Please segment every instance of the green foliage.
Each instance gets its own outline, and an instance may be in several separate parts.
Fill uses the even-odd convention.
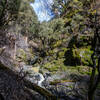
[[[21,34],[25,35],[29,37],[32,36],[32,31],[33,31],[35,27],[35,23],[37,26],[38,20],[37,22],[37,17],[33,9],[30,5],[30,1],[28,0],[21,0],[20,9],[19,7],[18,17],[16,21],[17,23],[15,24],[18,24],[21,28],[20,32],[21,30]],[[33,27],[33,30],[30,28]]]
[[[89,34],[91,32],[90,29],[93,31],[93,30],[85,25],[85,23],[87,23],[88,18],[95,13],[95,10],[91,9],[90,7],[91,1],[89,0],[54,0],[54,7],[53,5],[54,13],[56,8],[58,12],[58,15],[60,12],[60,17],[64,19],[65,23],[65,25],[63,26],[68,27],[68,33],[75,33],[73,34],[80,33],[85,33],[85,31],[88,31]]]
[[[82,47],[91,45],[93,40],[93,37],[90,33],[89,37],[88,35],[82,35],[78,36],[77,43],[77,47]]]
[[[7,24],[11,21],[15,19],[16,19],[20,5],[20,0],[0,0],[0,26],[6,25]]]
[[[40,29],[38,34],[42,37],[47,37],[49,39],[53,38],[54,39],[58,39],[61,37],[58,35],[66,33],[66,28],[64,28],[64,24],[65,24],[64,20],[61,18],[57,18],[59,19],[54,19],[47,23],[48,22],[44,22],[40,24]]]
[[[70,1],[64,0],[65,1],[58,0],[54,0],[56,9],[58,9],[58,12],[60,12],[60,17],[58,18],[52,19],[52,20],[48,22],[44,22],[40,23],[38,22],[37,17],[35,13],[30,5],[30,2],[32,2],[32,0],[21,0],[20,2],[17,0],[15,2],[8,1],[10,6],[8,8],[12,10],[7,11],[15,16],[16,15],[17,15],[16,19],[18,20],[14,21],[10,21],[9,25],[15,25],[16,29],[15,31],[18,33],[20,32],[20,33],[29,37],[29,39],[35,39],[38,41],[39,39],[41,46],[39,47],[40,53],[41,56],[41,52],[42,50],[44,54],[45,52],[45,57],[50,56],[50,57],[49,61],[51,62],[44,65],[44,68],[46,68],[50,71],[58,71],[58,69],[65,68],[66,63],[73,66],[82,64],[85,65],[90,65],[92,64],[91,60],[91,56],[92,52],[89,47],[88,49],[87,47],[91,44],[89,38],[85,36],[73,35],[69,34],[71,33],[78,34],[84,33],[85,28],[86,30],[88,34],[91,33],[92,29],[89,28],[90,31],[87,30],[89,29],[86,29],[85,23],[87,20],[89,15],[87,13],[88,10],[91,15],[92,15],[96,12],[87,6],[89,4],[85,2],[88,0],[74,0]],[[26,55],[23,51],[19,51],[21,54],[21,59],[25,61],[26,59]],[[2,14],[2,12],[4,8],[1,4],[0,6],[0,17]],[[59,4],[62,7],[60,8],[59,9]],[[51,65],[50,68],[48,64],[52,64]],[[83,8],[86,7],[87,11]],[[5,4],[4,0],[3,2],[2,0],[3,4]],[[41,57],[42,60],[40,61],[43,61],[43,58]],[[60,65],[59,61],[60,63],[61,61],[61,67]],[[82,57],[79,55],[82,54]],[[14,3],[14,5],[10,5]],[[58,59],[58,61],[56,60],[54,59]],[[15,9],[14,7],[15,5]]]

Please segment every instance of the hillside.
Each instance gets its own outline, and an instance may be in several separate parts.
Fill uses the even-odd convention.
[[[34,1],[30,0],[5,0],[1,0],[0,3],[0,100],[99,100],[100,98],[100,59],[99,54],[100,56],[100,50],[99,48],[100,44],[100,40],[99,36],[100,32],[99,28],[100,24],[100,17],[99,13],[100,8],[99,0],[95,2],[90,0],[76,0],[68,1],[64,0],[62,1],[58,0],[54,0],[54,4],[50,6],[52,6],[52,11],[55,17],[47,22],[39,22],[38,18],[30,4]]]

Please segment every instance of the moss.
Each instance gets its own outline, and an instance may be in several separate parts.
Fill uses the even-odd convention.
[[[57,54],[58,58],[63,58],[65,54],[65,53],[67,50],[67,48],[63,48],[58,52],[58,56]]]
[[[56,71],[58,71],[59,66],[52,66],[52,68],[47,69],[51,72]]]
[[[83,75],[91,75],[92,68],[91,68],[87,66],[78,66],[76,67],[79,73]]]
[[[51,81],[50,84],[51,85],[56,85],[60,83],[71,82],[77,82],[73,80],[53,80],[55,81]]]
[[[38,67],[32,67],[32,69],[30,70],[32,70],[36,73],[38,73],[40,68]]]
[[[91,67],[85,66],[66,66],[66,68],[67,76],[62,80],[66,80],[67,79],[68,80],[70,75],[72,74],[81,75],[91,75],[92,69]]]
[[[32,48],[29,48],[29,53],[31,54],[31,58],[35,57],[34,56],[34,54]]]
[[[68,49],[65,54],[65,59],[64,64],[68,66],[75,66],[80,65],[80,59],[78,55],[77,56],[78,52],[77,54],[76,49]]]
[[[54,48],[58,47],[62,44],[62,40],[59,40],[55,42],[52,46]]]
[[[92,51],[90,46],[82,47],[83,48],[78,48],[73,45],[75,47],[71,49],[68,49],[65,54],[65,59],[66,57],[65,64],[68,65],[73,66],[82,65],[91,66],[92,65],[92,61],[91,56],[93,53],[93,51]]]
[[[81,64],[85,65],[90,66],[92,65],[92,61],[91,56],[93,52],[94,51],[89,50],[92,48],[89,46],[87,47],[78,49],[74,49],[73,52],[74,57],[77,57],[79,60],[80,58]]]
[[[58,71],[59,65],[58,67],[55,63],[55,65],[51,63],[48,63],[44,65],[44,68],[50,71],[51,72],[53,72]]]
[[[56,49],[50,50],[48,51],[48,55],[53,55],[59,51],[55,48]]]
[[[22,49],[18,49],[17,52],[17,58],[16,56],[17,60],[21,60],[26,62],[27,58],[27,56],[24,50]]]
[[[66,69],[66,67],[63,63],[64,59],[57,59],[59,60],[54,60],[43,65],[42,68],[46,69],[51,72],[53,73],[59,71],[65,71]]]
[[[89,35],[91,36],[86,36],[82,35],[78,36],[77,48],[78,47],[84,47],[90,45],[91,45],[92,38],[92,34]]]

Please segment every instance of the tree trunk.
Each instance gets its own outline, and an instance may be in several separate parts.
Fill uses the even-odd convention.
[[[94,84],[95,78],[95,74],[96,70],[95,67],[92,71],[92,75],[91,75],[89,88],[88,95],[88,100],[94,100],[94,92],[96,92],[92,89]]]

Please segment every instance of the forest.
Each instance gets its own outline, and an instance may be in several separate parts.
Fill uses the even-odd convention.
[[[4,0],[0,0],[0,100],[100,100],[100,0]],[[36,13],[35,9],[37,6],[41,6],[40,10],[42,15],[37,15],[41,13]],[[44,18],[45,20],[40,21],[39,18]],[[38,5],[34,5],[36,1],[38,1]]]

